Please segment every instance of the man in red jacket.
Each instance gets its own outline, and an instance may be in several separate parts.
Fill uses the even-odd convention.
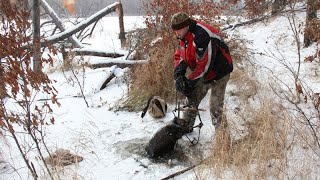
[[[171,27],[175,33],[179,41],[179,45],[174,56],[174,78],[176,85],[176,89],[187,97],[187,106],[190,107],[198,108],[201,101],[206,95],[209,89],[211,89],[210,104],[210,112],[213,125],[217,128],[221,123],[223,113],[224,97],[226,86],[233,68],[232,60],[228,47],[223,40],[217,29],[205,23],[192,19],[185,13],[179,12],[172,16],[171,23]],[[189,124],[189,132],[192,132],[197,113],[193,111],[189,110],[183,113],[183,117]],[[191,73],[186,77],[187,68],[191,69]]]

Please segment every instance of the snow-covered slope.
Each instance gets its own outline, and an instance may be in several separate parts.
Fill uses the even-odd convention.
[[[174,116],[173,111],[175,104],[169,104],[168,112],[163,119],[157,120],[147,115],[142,119],[140,116],[141,112],[113,111],[112,107],[125,97],[128,90],[124,74],[127,69],[117,69],[117,77],[112,80],[104,90],[99,90],[102,83],[114,67],[93,70],[87,68],[84,75],[79,75],[81,82],[84,76],[84,93],[89,105],[88,109],[83,98],[75,97],[81,94],[77,83],[70,82],[67,78],[72,77],[72,72],[63,73],[58,71],[49,74],[50,78],[56,80],[55,86],[58,90],[61,106],[53,108],[56,123],[47,127],[46,132],[47,144],[50,149],[65,148],[85,158],[78,164],[65,167],[59,173],[61,179],[159,179],[199,162],[208,155],[212,148],[211,142],[214,137],[214,132],[209,113],[208,94],[199,107],[208,110],[200,113],[204,125],[201,130],[200,143],[193,147],[185,135],[179,142],[175,151],[162,159],[154,160],[146,158],[144,146],[156,131],[166,123],[172,120]],[[269,20],[265,23],[257,23],[253,25],[238,28],[228,32],[231,36],[239,34],[251,41],[255,53],[252,60],[258,64],[257,79],[264,83],[271,81],[270,70],[277,76],[281,76],[285,81],[292,82],[287,71],[280,62],[259,53],[277,52],[274,46],[279,45],[283,56],[289,60],[290,66],[297,67],[297,53],[289,23],[287,17],[278,17]],[[27,170],[12,140],[9,138],[5,141],[1,141],[4,160],[8,163],[0,165],[0,179],[32,179],[26,174]],[[113,17],[106,17],[99,23],[91,40],[94,48],[115,51],[120,50],[120,43],[117,37],[118,27],[117,19]],[[310,76],[308,84],[320,93],[319,77],[309,70],[315,64],[309,63],[303,63],[301,72],[302,76]],[[236,104],[235,100],[230,93],[236,86],[232,84],[227,86],[226,100],[226,107],[231,118]],[[125,22],[128,30],[144,26],[140,17],[126,17]],[[314,53],[315,46],[302,50],[302,56],[306,57]],[[192,171],[176,177],[180,179],[193,178]],[[188,136],[192,139],[198,137],[198,131],[196,130]],[[90,58],[91,62],[102,62],[104,58]],[[304,20],[304,16],[301,12],[298,17],[300,21]],[[314,67],[315,71],[319,72],[319,67]],[[126,53],[125,49],[120,51]],[[11,166],[16,167],[15,171]]]

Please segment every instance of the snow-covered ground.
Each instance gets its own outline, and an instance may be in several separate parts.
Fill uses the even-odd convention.
[[[56,80],[55,87],[58,91],[58,96],[61,107],[52,106],[56,121],[54,125],[48,126],[46,130],[47,145],[52,151],[62,147],[81,156],[85,159],[76,165],[66,166],[60,173],[60,178],[67,179],[159,179],[199,162],[210,152],[214,135],[214,131],[208,111],[200,113],[204,125],[201,130],[200,143],[193,147],[185,136],[178,141],[178,145],[173,153],[168,154],[165,158],[156,160],[147,159],[144,147],[153,134],[162,126],[173,119],[174,115],[171,111],[175,108],[175,104],[169,104],[168,112],[163,119],[157,120],[147,115],[142,119],[139,112],[115,111],[112,107],[125,98],[128,88],[124,74],[128,70],[113,67],[96,69],[86,69],[83,77],[79,74],[80,82],[84,76],[84,92],[89,108],[82,97],[74,97],[80,95],[80,90],[76,83],[71,82],[66,79],[73,76],[71,72],[54,71],[48,74],[51,79]],[[260,65],[259,80],[268,81],[269,73],[266,67],[272,70],[275,74],[291,81],[284,67],[272,58],[258,55],[274,49],[275,39],[280,36],[285,36],[278,43],[281,47],[281,52],[290,62],[293,66],[297,66],[297,53],[289,23],[286,17],[271,18],[267,23],[258,23],[254,25],[242,27],[228,31],[230,35],[240,34],[252,42],[252,48],[257,52],[254,56],[256,63]],[[92,38],[90,39],[91,47],[108,51],[122,53],[128,52],[120,48],[120,42],[118,38],[119,27],[117,17],[107,17],[98,23]],[[1,141],[1,148],[5,162],[0,167],[0,179],[33,179],[27,175],[27,169],[10,137],[9,138]],[[308,69],[315,63],[303,63],[301,73],[311,77],[309,84],[315,91],[320,92],[320,78],[313,75]],[[142,17],[125,17],[125,27],[127,31],[144,26]],[[106,88],[100,91],[100,87],[105,79],[114,69],[116,76]],[[230,96],[230,89],[237,88],[231,85],[227,87],[226,100],[226,106],[233,108],[233,100]],[[302,49],[302,57],[313,55],[315,47]],[[192,170],[179,176],[175,179],[192,179],[194,176]],[[92,57],[84,59],[95,63],[109,61],[105,58]],[[208,97],[200,103],[200,108],[209,109]],[[191,139],[199,137],[197,130],[189,135]],[[305,19],[302,12],[298,17],[301,21]],[[123,57],[115,60],[123,61]],[[319,72],[319,66],[315,71]],[[8,99],[6,103],[12,103]],[[61,56],[57,60],[61,61]],[[10,167],[14,166],[16,170]]]

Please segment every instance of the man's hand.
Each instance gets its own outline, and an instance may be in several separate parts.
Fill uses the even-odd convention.
[[[189,79],[188,79],[184,76],[180,76],[178,77],[177,77],[175,81],[176,85],[176,89],[186,96],[188,96],[192,93],[193,89],[193,86]]]

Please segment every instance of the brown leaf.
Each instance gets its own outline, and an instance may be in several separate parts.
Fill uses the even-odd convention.
[[[55,119],[52,117],[50,120],[50,121],[53,125],[55,123]]]
[[[0,127],[6,127],[5,123],[0,119]]]
[[[309,56],[305,58],[304,61],[305,62],[313,62],[314,58],[315,60],[314,56]]]
[[[299,94],[303,94],[302,86],[300,84],[296,84],[296,90]]]
[[[320,93],[316,93],[314,94],[315,98],[315,105],[318,109],[320,105]]]
[[[38,127],[39,124],[38,123],[36,117],[33,117],[32,123],[34,127]]]

